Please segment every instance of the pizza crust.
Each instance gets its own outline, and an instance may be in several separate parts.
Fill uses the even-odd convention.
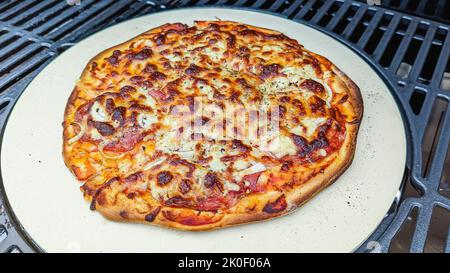
[[[336,76],[335,80],[338,87],[349,95],[348,101],[351,106],[354,117],[352,121],[345,124],[346,132],[345,140],[338,152],[337,160],[303,184],[288,192],[271,192],[248,195],[240,200],[228,211],[215,213],[206,211],[200,212],[194,209],[163,206],[156,202],[148,201],[149,208],[147,213],[141,213],[127,209],[129,204],[116,199],[114,204],[109,203],[101,204],[95,199],[96,190],[92,189],[90,193],[81,186],[85,199],[91,203],[91,207],[110,220],[125,222],[135,222],[167,227],[181,230],[196,231],[201,231],[220,228],[275,218],[290,213],[313,197],[322,190],[334,182],[351,164],[355,151],[358,131],[363,113],[363,103],[360,91],[356,84],[343,72],[323,56],[305,50],[317,59],[321,65],[333,72]],[[63,140],[63,157],[66,165],[73,173],[71,153],[68,148],[69,133],[66,129],[68,125],[68,117],[72,115],[81,104],[79,87],[75,87],[66,105],[65,114]],[[176,28],[178,24],[167,24],[146,32],[132,39],[121,44],[105,50],[90,60],[88,64],[82,73],[80,79],[88,77],[89,70],[95,61],[111,55],[115,50],[125,48],[130,44],[146,36]],[[275,202],[281,196],[285,197],[285,209],[278,212],[269,213],[264,211],[264,206],[269,202]],[[235,24],[243,25],[250,29],[277,35],[281,33],[272,30],[226,21],[218,21],[214,24],[222,25]],[[200,219],[201,224],[181,224],[179,219],[190,218]],[[200,27],[207,26],[210,22],[203,21],[195,23]],[[102,194],[109,191],[109,185],[102,189]],[[89,179],[104,175],[98,172]],[[168,220],[172,217],[177,220]],[[108,180],[113,177],[103,179]],[[88,184],[89,180],[84,183]]]

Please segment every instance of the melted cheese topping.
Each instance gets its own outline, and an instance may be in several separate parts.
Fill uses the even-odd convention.
[[[296,169],[308,167],[312,172],[330,163],[325,159],[339,149],[346,131],[335,113],[341,111],[335,105],[337,98],[332,88],[327,84],[334,75],[298,43],[278,32],[254,28],[234,23],[198,22],[193,26],[171,24],[151,31],[98,57],[90,64],[77,85],[78,95],[71,103],[71,109],[66,117],[64,150],[66,161],[80,180],[85,180],[107,170],[127,183],[127,191],[135,191],[155,204],[212,211],[224,209],[234,204],[239,197],[257,191],[283,188],[282,180],[276,178],[281,167],[287,175],[297,176]],[[302,177],[296,177],[294,181],[301,181]]]

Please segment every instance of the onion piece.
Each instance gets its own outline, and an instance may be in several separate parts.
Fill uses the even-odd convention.
[[[239,181],[240,180],[244,177],[244,176],[249,175],[256,173],[262,172],[268,169],[266,167],[264,164],[260,163],[256,163],[256,164],[250,167],[239,172],[235,173],[234,178]]]
[[[261,172],[267,170],[266,166],[264,164],[260,163],[256,163],[256,164],[240,172],[241,173],[243,173],[245,175],[253,174],[254,173]]]
[[[85,131],[85,129],[78,123],[74,122],[70,124],[71,126],[76,125],[80,128],[80,132],[79,130],[78,134],[71,138],[67,141],[68,145],[71,145],[76,142],[84,135]]]
[[[107,142],[105,141],[101,143],[100,143],[98,147],[99,152],[105,157],[109,159],[117,159],[122,157],[126,154],[124,153],[119,154],[112,156],[114,155],[109,155],[105,152],[103,150],[106,145],[110,143]]]
[[[143,168],[144,171],[148,170],[164,162],[164,161],[168,158],[164,156],[162,157],[161,157],[157,159],[146,164]]]

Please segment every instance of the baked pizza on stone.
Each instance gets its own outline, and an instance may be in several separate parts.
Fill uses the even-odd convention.
[[[191,26],[179,23],[166,24],[148,31],[124,43],[101,52],[87,64],[67,103],[63,125],[63,156],[66,165],[82,184],[81,189],[92,210],[96,210],[109,219],[128,222],[139,222],[186,230],[201,231],[274,218],[291,212],[337,179],[351,163],[355,150],[358,129],[362,117],[363,105],[359,89],[352,80],[327,59],[306,49],[298,42],[277,31],[229,21],[197,21]]]

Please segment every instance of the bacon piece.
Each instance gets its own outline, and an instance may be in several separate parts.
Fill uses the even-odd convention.
[[[106,145],[105,144],[104,150],[107,151],[119,153],[122,152],[127,152],[133,149],[136,145],[138,143],[144,138],[144,135],[134,130],[130,130],[126,132],[125,132],[123,136],[118,140],[111,142]]]
[[[203,211],[216,211],[220,209],[226,208],[230,206],[230,201],[226,198],[219,196],[215,196],[213,197],[209,197],[198,202],[196,208],[197,209]]]
[[[259,172],[255,173],[252,174],[248,175],[247,175],[243,177],[243,180],[249,182],[249,186],[250,190],[255,191],[259,191],[258,187],[257,182],[259,178],[262,173],[263,172]]]
[[[262,71],[260,75],[260,78],[265,79],[276,75],[279,74],[279,70],[281,69],[281,66],[277,64],[269,64],[271,65],[267,65],[263,66]]]
[[[192,208],[193,206],[192,202],[180,196],[174,196],[165,201],[164,203],[166,206],[179,207]]]
[[[269,202],[264,206],[263,211],[267,213],[277,213],[282,211],[286,209],[287,207],[287,203],[284,194],[279,197],[273,202]]]
[[[307,79],[300,84],[300,87],[310,91],[317,94],[325,94],[325,90],[324,86],[316,81],[309,79]]]
[[[128,176],[124,179],[124,182],[129,183],[137,182],[138,179],[141,178],[142,174],[142,172],[138,172],[133,174],[132,174]]]
[[[156,99],[164,100],[165,99],[169,96],[168,95],[159,90],[150,90],[148,93],[153,97]]]
[[[96,128],[99,133],[103,136],[109,136],[114,134],[115,132],[115,131],[114,127],[104,122],[93,121],[89,122],[92,124],[94,128]]]

